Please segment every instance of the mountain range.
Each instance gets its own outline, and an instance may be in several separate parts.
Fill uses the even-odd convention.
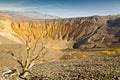
[[[39,19],[51,19],[58,18],[60,17],[50,15],[44,14],[34,11],[29,11],[25,12],[23,11],[19,12],[15,11],[2,11],[1,9],[0,14],[14,18],[26,18]]]

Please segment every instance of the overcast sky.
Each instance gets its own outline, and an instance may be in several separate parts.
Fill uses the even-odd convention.
[[[120,14],[120,0],[0,0],[0,10],[4,10],[17,11],[35,11],[45,14],[53,15],[61,17],[79,17],[84,16],[101,15],[109,15]]]

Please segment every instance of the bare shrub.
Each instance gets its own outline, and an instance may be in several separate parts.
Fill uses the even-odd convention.
[[[3,52],[5,52],[11,56],[12,56],[12,59],[19,64],[19,68],[18,68],[11,70],[8,71],[3,73],[3,77],[7,76],[5,75],[10,75],[7,77],[10,77],[14,80],[29,80],[29,75],[33,76],[35,75],[30,72],[30,68],[34,65],[36,64],[34,64],[35,60],[39,60],[39,58],[43,58],[44,56],[47,52],[47,50],[45,48],[45,43],[42,42],[40,37],[36,39],[33,39],[35,40],[31,42],[31,39],[29,35],[26,40],[25,38],[25,45],[26,55],[25,53],[24,58],[19,56],[19,57],[16,56],[14,51],[10,50],[6,51]],[[40,44],[40,45],[37,44],[41,43]],[[38,48],[39,46],[39,50]]]

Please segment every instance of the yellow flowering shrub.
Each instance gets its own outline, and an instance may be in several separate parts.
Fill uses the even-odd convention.
[[[112,50],[114,51],[105,50],[104,52],[103,50],[103,54],[108,55],[112,54],[116,54],[116,51]]]
[[[120,53],[120,48],[118,48],[116,49],[115,50],[116,53]]]
[[[87,58],[89,56],[87,54],[83,54],[82,53],[81,58]]]

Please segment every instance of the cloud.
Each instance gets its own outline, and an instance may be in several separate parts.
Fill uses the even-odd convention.
[[[77,4],[76,2],[74,3],[70,2],[70,1],[66,3],[65,2],[61,2],[62,0],[61,1],[53,0],[53,3],[52,0],[47,2],[47,0],[46,1],[42,0],[22,0],[20,1],[16,0],[16,1],[14,0],[13,1],[9,2],[11,1],[7,2],[9,1],[5,2],[4,0],[4,2],[0,1],[0,10],[4,10],[19,11],[35,11],[45,14],[53,15],[63,17],[72,17],[83,16],[98,15],[103,15],[116,14],[120,14],[120,4],[119,0],[118,2],[112,1],[114,2],[104,2],[104,3],[102,2],[98,3],[98,2],[95,4],[91,2],[80,3],[79,0],[78,0]]]
[[[24,4],[24,1],[19,1],[17,2],[10,2],[4,3],[0,3],[0,10],[7,10],[16,11],[20,11],[29,10],[29,9],[33,10],[39,7],[31,6],[26,6],[22,5]]]
[[[18,1],[16,2],[8,2],[4,3],[6,2],[2,3],[1,1],[0,6],[0,10],[5,10],[18,11],[41,11],[46,10],[50,9],[48,10],[55,9],[59,9],[58,6],[58,4],[48,4],[50,3],[46,4],[42,4],[38,5],[39,4],[34,5],[30,3],[29,5],[29,1],[27,5],[26,3],[28,2],[24,1]]]
[[[0,10],[11,10],[14,9],[12,10],[17,10],[17,6],[21,5],[21,2],[16,2],[12,3],[0,3]],[[18,8],[19,10],[19,7]]]

